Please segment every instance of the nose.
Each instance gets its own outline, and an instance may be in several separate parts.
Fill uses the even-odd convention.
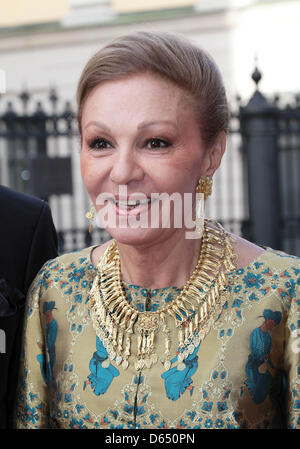
[[[144,171],[139,162],[138,157],[133,149],[127,148],[129,149],[120,150],[116,153],[113,162],[112,168],[110,174],[110,178],[113,183],[120,185],[124,184],[125,185],[131,184],[134,182],[138,182],[142,180],[144,176]]]

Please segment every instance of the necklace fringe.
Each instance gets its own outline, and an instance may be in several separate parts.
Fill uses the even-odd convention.
[[[126,369],[129,365],[129,358],[131,354],[131,338],[134,333],[138,333],[137,344],[137,357],[135,361],[135,367],[138,371],[144,368],[149,368],[159,360],[155,351],[156,333],[161,329],[165,337],[165,349],[164,356],[161,361],[167,371],[171,366],[170,354],[171,350],[170,330],[168,326],[168,318],[172,319],[178,329],[178,370],[185,368],[184,360],[191,354],[203,339],[221,312],[228,295],[228,288],[229,282],[227,273],[236,269],[236,256],[231,245],[230,238],[218,222],[218,229],[210,228],[206,220],[199,259],[195,269],[179,295],[169,304],[157,312],[139,312],[127,301],[122,287],[121,276],[120,258],[116,240],[108,247],[97,265],[98,273],[95,278],[90,293],[89,307],[93,325],[97,334],[107,351],[110,360]]]

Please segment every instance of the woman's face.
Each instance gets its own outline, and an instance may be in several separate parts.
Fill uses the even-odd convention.
[[[151,227],[150,218],[154,202],[136,207],[129,212],[111,200],[99,206],[99,194],[107,193],[119,200],[133,199],[142,194],[150,198],[153,193],[170,195],[176,192],[183,197],[184,193],[194,193],[199,177],[212,175],[219,164],[222,156],[222,148],[216,144],[212,149],[205,149],[191,102],[184,90],[165,80],[150,74],[139,74],[120,80],[102,83],[91,92],[84,105],[82,113],[82,137],[81,166],[83,181],[92,201],[100,212],[105,207],[111,212],[117,213],[117,218],[122,220],[123,225],[115,228],[106,225],[107,231],[119,242],[131,244],[149,244],[163,240],[169,233],[182,232],[182,228],[166,227]],[[138,218],[148,213],[148,227],[128,227],[129,216]],[[123,190],[118,190],[121,185]]]

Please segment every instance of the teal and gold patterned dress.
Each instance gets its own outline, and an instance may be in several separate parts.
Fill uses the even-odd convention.
[[[137,370],[132,362],[126,370],[109,359],[108,354],[93,326],[89,311],[89,292],[97,271],[91,262],[92,247],[47,261],[31,286],[27,300],[24,331],[24,353],[22,359],[16,410],[16,428],[77,428],[122,429],[145,428],[151,429],[264,428],[300,428],[300,259],[268,249],[249,265],[227,274],[234,277],[229,297],[205,338],[194,349],[179,368],[176,349],[172,355],[170,370],[166,370],[159,361],[149,369]],[[127,300],[140,311],[157,311],[181,292],[180,288],[172,287],[149,290],[140,286],[123,283]],[[164,353],[164,341],[157,336],[157,352]]]

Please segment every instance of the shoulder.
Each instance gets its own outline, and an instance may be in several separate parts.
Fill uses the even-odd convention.
[[[49,209],[48,204],[41,200],[37,198],[17,191],[4,186],[0,186],[0,208],[5,207],[6,212],[21,213],[28,216],[34,212],[38,212],[42,209]]]
[[[300,288],[300,258],[296,256],[277,250],[271,248],[267,248],[264,254],[264,256],[260,262],[264,263],[265,268],[264,273],[267,273],[267,275],[273,274],[273,278],[285,289],[289,289],[289,291],[293,292],[293,297]]]
[[[96,270],[90,259],[90,254],[94,247],[89,247],[81,250],[65,254],[49,260],[45,263],[36,276],[29,290],[29,295],[34,295],[38,291],[40,297],[44,296],[47,291],[53,291],[60,292],[63,294],[70,294],[80,287],[88,286],[95,275]]]
[[[91,253],[95,247],[94,246],[90,246],[85,248],[68,253],[65,253],[53,259],[52,258],[52,263],[54,263],[58,264],[62,266],[67,266],[71,264],[78,265],[82,264],[84,262],[82,261],[88,262],[90,261],[90,257]]]
[[[265,249],[249,241],[248,241],[241,237],[236,235],[230,234],[232,244],[234,251],[237,256],[237,268],[241,268],[248,265],[254,261],[255,259],[259,257],[264,253]]]
[[[288,311],[292,303],[293,305],[300,293],[300,258],[271,248],[264,248],[258,247],[263,251],[257,252],[250,242],[240,240],[233,243],[233,247],[240,257],[240,261],[243,260],[244,264],[239,264],[233,282],[235,292],[240,291],[247,297],[250,303],[258,303],[259,299],[267,301],[279,302]]]
[[[249,301],[257,300],[259,297],[264,298],[272,298],[277,301],[278,300],[289,309],[291,303],[300,295],[300,258],[272,248],[261,248],[243,239],[234,237],[233,247],[237,254],[239,262],[234,280],[235,287],[239,290],[243,290],[248,297]]]
[[[267,310],[280,311],[285,317],[290,316],[293,321],[295,315],[294,311],[298,307],[298,300],[300,293],[300,258],[271,248],[263,248],[259,247],[262,251],[256,253],[256,248],[246,241],[244,242],[240,241],[232,243],[234,248],[244,263],[240,264],[235,272],[230,273],[231,284],[230,289],[232,293],[232,307],[238,307],[238,314],[241,313],[239,308],[245,306],[250,310],[256,310],[257,316],[261,316],[262,311]]]
[[[40,199],[11,189],[0,185],[0,209],[1,211],[5,210],[5,214],[1,214],[1,230],[9,233],[18,237],[18,234],[22,235],[23,242],[26,235],[27,241],[35,230],[38,227],[53,229],[53,223],[50,208],[46,202]]]
[[[49,307],[57,309],[56,317],[60,316],[63,320],[67,310],[74,308],[79,304],[86,304],[89,292],[96,274],[96,270],[90,261],[90,253],[93,247],[89,247],[75,252],[65,254],[47,261],[42,267],[34,279],[28,291],[26,302],[25,316],[27,320],[35,316],[43,316]]]
[[[300,274],[299,270],[300,266],[300,258],[296,256],[288,254],[282,251],[272,249],[259,246],[238,236],[230,234],[232,241],[232,245],[234,250],[237,255],[237,269],[242,268],[256,263],[265,265],[277,271],[283,271],[289,269],[293,269],[292,272]]]

